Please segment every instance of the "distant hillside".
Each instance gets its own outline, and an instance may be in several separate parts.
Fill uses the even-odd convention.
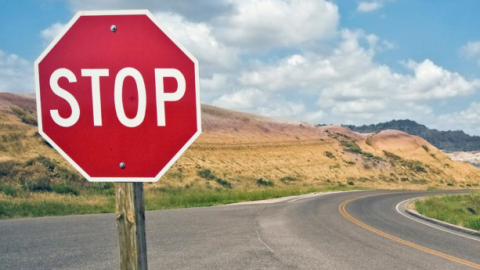
[[[290,187],[314,187],[348,185],[358,185],[383,188],[424,188],[428,185],[446,188],[447,184],[459,186],[476,185],[480,175],[480,170],[463,162],[454,162],[443,153],[423,139],[400,131],[392,130],[383,131],[377,134],[361,134],[339,126],[327,126],[319,127],[304,123],[278,120],[256,115],[236,112],[202,104],[202,120],[203,132],[199,139],[192,145],[159,182],[145,187],[206,188],[255,190],[266,183],[277,188]],[[0,182],[20,185],[31,183],[40,185],[44,180],[50,183],[64,183],[65,175],[76,174],[73,168],[68,164],[38,135],[36,126],[35,101],[34,97],[0,93],[0,178]],[[398,123],[389,127],[419,134]],[[85,180],[77,180],[79,185],[86,185]],[[54,163],[59,169],[51,169]]]
[[[460,130],[452,131],[439,131],[435,129],[430,129],[427,127],[410,120],[393,120],[388,122],[376,124],[359,126],[349,125],[344,126],[354,131],[364,133],[371,133],[391,129],[399,130],[412,135],[420,136],[438,148],[447,151],[473,151],[480,150],[480,136],[472,136],[467,134]]]

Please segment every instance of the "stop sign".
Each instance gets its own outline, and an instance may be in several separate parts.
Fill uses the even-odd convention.
[[[201,133],[199,90],[199,73],[197,60],[165,31],[148,11],[125,11],[103,12],[79,12],[35,62],[35,71],[39,133],[89,181],[144,182],[157,181]]]

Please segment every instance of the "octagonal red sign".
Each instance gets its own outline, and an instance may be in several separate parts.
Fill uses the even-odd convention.
[[[157,181],[201,133],[198,61],[167,33],[148,11],[102,11],[98,12],[79,12],[35,62],[35,69],[39,133],[65,158],[90,181],[140,182]]]

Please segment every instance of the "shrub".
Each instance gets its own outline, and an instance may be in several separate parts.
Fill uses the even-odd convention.
[[[385,150],[383,151],[386,157],[395,161],[400,161],[404,159],[399,156],[395,154]]]
[[[0,184],[0,192],[4,193],[6,195],[14,197],[18,196],[22,191],[20,188],[5,184]]]
[[[422,145],[422,148],[427,152],[429,152],[429,150],[428,146],[424,145]]]
[[[447,182],[447,186],[454,186],[454,183],[450,183],[452,182],[448,183]]]
[[[294,177],[290,176],[285,176],[287,177],[282,177],[280,180],[281,182],[286,183],[292,182],[298,180]]]
[[[335,156],[329,151],[325,151],[324,154],[325,156],[331,159],[335,159]]]
[[[363,153],[360,147],[353,141],[346,140],[342,140],[341,143],[344,149],[344,151],[358,154],[362,154]]]
[[[260,186],[274,186],[274,182],[269,180],[265,180],[262,178],[260,178],[257,180],[257,184]]]
[[[428,183],[429,182],[425,179],[413,179],[411,182],[411,183],[416,184],[421,184],[423,185]]]
[[[349,186],[350,184],[351,186],[355,185],[353,181],[349,181],[347,182]]]
[[[372,136],[368,136],[366,140],[366,144],[370,146],[372,146],[371,142]]]
[[[18,107],[12,107],[12,110],[15,115],[20,118],[22,122],[27,124],[36,126],[37,124],[37,120],[35,116],[34,116],[32,112],[22,109]]]
[[[37,192],[41,191],[40,192],[44,191],[47,192],[51,192],[52,190],[52,188],[50,183],[50,179],[46,177],[40,177],[42,178],[38,178],[35,182],[28,181],[24,184],[27,186],[25,186],[28,191]]]
[[[340,164],[333,164],[335,165],[331,165],[330,164],[329,169],[336,169],[341,168]]]
[[[110,182],[100,183],[102,182],[96,182],[94,183],[90,183],[90,188],[91,192],[98,194],[107,195],[114,195],[115,193],[114,188],[114,184]]]
[[[10,134],[6,134],[2,135],[2,141],[6,143],[9,142],[16,142],[21,140],[22,139],[26,138],[26,135],[21,133],[8,133]]]
[[[198,175],[203,178],[208,180],[212,180],[216,178],[216,177],[213,172],[209,169],[202,169],[198,171]]]
[[[11,177],[17,174],[18,172],[16,168],[15,167],[22,165],[18,162],[12,161],[6,161],[4,162],[0,162],[0,178],[6,176]]]
[[[368,158],[374,158],[375,156],[371,153],[367,152],[363,152],[363,155],[367,157]]]
[[[427,172],[423,166],[423,165],[420,161],[412,160],[407,160],[409,161],[404,161],[404,165],[405,165],[410,169],[416,172],[425,173]]]
[[[52,191],[58,194],[71,194],[77,196],[80,194],[78,190],[73,187],[63,184],[54,184],[52,187]]]
[[[227,188],[231,189],[232,187],[231,183],[228,181],[220,178],[216,178],[215,181],[219,184],[226,188]]]
[[[50,159],[40,155],[40,156],[34,158],[27,161],[26,164],[26,165],[31,166],[38,163],[45,167],[46,168],[50,171],[53,171],[58,164]]]

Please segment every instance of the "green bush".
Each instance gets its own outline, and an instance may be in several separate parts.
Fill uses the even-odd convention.
[[[0,192],[4,193],[4,194],[9,196],[16,197],[22,193],[22,189],[18,187],[15,187],[11,185],[5,184],[0,184]]]
[[[58,194],[69,194],[77,196],[81,193],[75,188],[64,184],[54,184],[52,187],[52,191]]]
[[[335,158],[334,154],[329,151],[325,151],[324,154],[325,156],[331,159],[335,159]]]
[[[280,180],[281,182],[286,183],[293,182],[297,180],[295,177],[289,176],[285,176],[287,177],[282,177]]]
[[[48,169],[49,171],[53,171],[58,164],[57,162],[50,160],[50,159],[40,155],[40,156],[34,158],[27,161],[26,164],[26,165],[31,166],[35,164],[40,164],[44,167]]]
[[[21,166],[21,163],[13,161],[7,161],[3,162],[0,162],[0,178],[5,177],[12,177],[18,173],[18,169],[17,171],[16,167]]]
[[[232,187],[231,183],[227,180],[222,179],[220,178],[216,178],[215,181],[219,184],[226,188],[227,188],[231,189]]]
[[[422,162],[414,160],[405,160],[403,163],[403,165],[407,166],[410,169],[416,172],[425,173],[426,173],[426,169],[423,166]]]
[[[385,150],[383,151],[386,157],[390,159],[395,161],[399,161],[403,160],[403,158],[393,153],[389,152]]]
[[[212,180],[216,178],[215,174],[209,169],[202,169],[197,172],[199,176],[203,178],[208,180]]]
[[[89,183],[89,188],[91,193],[103,195],[112,196],[115,194],[114,188],[114,184],[110,182],[97,182],[93,183]]]
[[[340,142],[343,147],[344,151],[358,154],[362,154],[363,152],[361,148],[353,141],[345,140],[343,140]]]
[[[18,107],[12,107],[12,110],[16,116],[20,118],[22,122],[27,124],[36,126],[37,124],[37,120],[33,112],[22,109]]]
[[[29,191],[34,192],[51,192],[52,190],[50,179],[46,177],[40,177],[42,178],[38,178],[35,182],[29,181],[28,180],[25,184],[25,188]]]
[[[372,146],[371,140],[372,138],[372,136],[368,136],[366,140],[366,144],[370,146]]]
[[[257,178],[257,184],[260,186],[274,186],[274,182],[269,180],[264,180],[263,178],[259,178],[258,180]]]

